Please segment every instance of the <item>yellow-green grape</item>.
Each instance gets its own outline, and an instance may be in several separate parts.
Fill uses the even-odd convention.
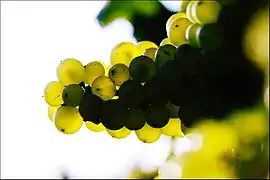
[[[137,138],[141,141],[145,143],[152,143],[158,140],[161,135],[161,129],[153,128],[149,125],[146,122],[144,126],[142,129],[135,131]]]
[[[173,45],[175,44],[172,44],[172,43],[169,38],[166,38],[162,40],[159,46],[163,46],[167,44]]]
[[[149,48],[145,50],[143,54],[145,56],[150,57],[154,62],[155,60],[155,55],[158,48]]]
[[[78,84],[82,82],[84,80],[85,74],[85,70],[83,65],[79,60],[70,58],[62,61],[61,62],[58,66],[57,69],[57,77],[59,81],[60,82],[64,85],[74,84]]]
[[[81,117],[77,108],[75,107],[62,106],[55,112],[54,119],[54,123],[58,131],[59,131],[65,134],[73,134],[77,132],[82,127],[83,121],[82,117]]]
[[[120,86],[125,82],[130,79],[130,76],[129,69],[126,65],[119,63],[118,64],[114,64],[110,69],[108,74],[110,79],[111,79],[111,80],[116,86]]]
[[[162,128],[161,129],[162,133],[168,136],[183,137],[184,137],[184,135],[181,129],[181,122],[179,118],[171,118],[167,124]]]
[[[59,107],[59,106],[56,107],[50,106],[48,108],[48,116],[51,121],[53,121],[54,113],[56,112]]]
[[[140,52],[136,45],[133,44],[129,42],[123,42],[118,44],[112,49],[110,59],[110,61],[112,65],[114,64],[121,63],[126,65],[129,66],[129,65],[134,58],[140,55]]]
[[[94,132],[101,132],[105,130],[105,128],[102,123],[96,124],[92,123],[94,122],[86,121],[85,124],[86,127],[90,130]]]
[[[170,40],[175,46],[179,46],[183,44],[185,44],[189,41],[187,41],[185,36],[186,30],[192,23],[186,18],[177,18],[179,19],[175,19],[170,25],[167,34]]]
[[[214,23],[217,21],[219,14],[219,13],[221,9],[221,5],[216,1],[195,1],[193,6],[192,7],[192,16],[196,23],[198,23],[202,25],[205,24],[209,24]]]
[[[140,52],[140,55],[143,55],[146,49],[153,48],[158,48],[158,47],[154,42],[148,41],[142,41],[138,43],[137,46]]]
[[[92,93],[97,96],[99,96],[102,100],[107,101],[111,99],[115,96],[116,92],[116,88],[115,86],[109,77],[103,76],[99,76],[101,77],[96,78],[92,84]]]
[[[54,81],[50,81],[46,86],[44,90],[44,98],[46,102],[49,106],[57,107],[64,103],[64,102],[62,98],[62,94],[63,90],[65,87],[60,82]]]
[[[131,131],[125,127],[122,128],[118,130],[114,130],[106,129],[106,130],[110,136],[112,136],[114,138],[118,139],[122,139],[128,137],[130,135]]]
[[[104,76],[105,74],[105,70],[104,65],[97,61],[92,62],[88,63],[85,67],[85,77],[84,82],[87,84],[92,85],[93,81],[98,77],[100,76]]]
[[[200,46],[199,35],[202,28],[202,26],[198,24],[192,24],[187,28],[186,32],[185,37],[186,35],[186,38],[191,46],[198,48],[200,48]]]
[[[172,22],[179,18],[187,18],[186,14],[182,12],[181,12],[174,14],[167,20],[166,25],[166,32],[168,32],[171,24]]]
[[[193,23],[197,23],[196,22],[194,19],[192,11],[193,11],[193,7],[196,2],[197,1],[191,1],[188,5],[186,9],[186,15],[189,20]]]
[[[186,11],[186,9],[188,5],[190,2],[190,0],[180,0],[180,12],[181,12],[185,13]]]
[[[269,108],[269,87],[267,87],[264,94],[264,102],[268,110]]]

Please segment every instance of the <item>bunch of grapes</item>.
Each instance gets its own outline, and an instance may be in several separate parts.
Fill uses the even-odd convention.
[[[136,44],[125,42],[119,43],[112,49],[110,59],[111,64],[108,68],[102,62],[94,61],[89,63],[84,66],[79,60],[70,58],[62,61],[57,68],[57,75],[58,81],[52,81],[46,85],[44,93],[45,100],[49,106],[49,117],[54,123],[58,131],[67,134],[74,134],[84,125],[89,129],[95,132],[107,131],[112,137],[120,139],[127,137],[133,130],[141,142],[150,143],[155,142],[163,134],[170,136],[179,137],[184,136],[181,126],[191,127],[197,120],[211,117],[220,118],[229,112],[230,101],[231,97],[241,102],[245,96],[237,97],[230,88],[228,94],[219,93],[232,81],[231,76],[237,71],[232,71],[228,78],[224,80],[224,68],[231,67],[218,62],[223,60],[219,53],[224,39],[224,29],[218,18],[223,7],[216,1],[181,1],[181,11],[171,16],[166,24],[167,37],[158,45],[149,41],[142,41]],[[241,75],[245,76],[248,72],[244,71]],[[226,105],[226,107],[220,106],[220,102]]]

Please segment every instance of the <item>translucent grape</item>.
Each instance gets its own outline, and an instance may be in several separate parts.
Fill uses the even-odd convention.
[[[162,133],[168,136],[170,136],[183,137],[184,135],[181,129],[181,122],[179,118],[171,118],[167,124],[163,127],[161,129]]]
[[[163,46],[167,44],[173,45],[175,44],[172,44],[172,43],[169,38],[166,38],[162,40],[159,46]]]
[[[121,102],[129,107],[134,106],[138,106],[142,101],[144,97],[144,93],[143,88],[140,82],[135,81],[133,80],[129,80],[122,84],[122,86],[120,87],[118,95]]]
[[[140,52],[136,45],[133,44],[129,42],[123,42],[118,44],[112,49],[111,53],[111,57],[110,58],[111,64],[115,64],[120,63],[127,65],[128,67],[129,65],[134,58],[140,55]]]
[[[175,19],[170,25],[167,32],[167,35],[172,43],[176,46],[179,46],[183,44],[188,43],[185,36],[186,29],[193,23],[186,18],[177,18],[179,19]]]
[[[48,109],[48,116],[51,121],[53,121],[54,114],[57,110],[59,107],[57,107],[49,106]]]
[[[119,63],[118,64],[114,64],[110,69],[108,75],[109,73],[109,77],[113,83],[117,86],[120,86],[125,82],[130,79],[130,76],[129,69],[126,65]]]
[[[64,87],[60,82],[54,81],[50,81],[46,86],[44,90],[44,98],[46,102],[49,106],[57,107],[64,103],[63,99],[62,98],[62,94]]]
[[[132,79],[140,82],[144,82],[150,79],[155,75],[156,69],[154,62],[152,59],[146,56],[141,56],[134,58],[131,63],[129,68],[131,77]]]
[[[169,28],[172,22],[177,19],[180,18],[187,18],[186,14],[184,12],[181,12],[174,14],[167,20],[166,25],[166,30],[168,33],[169,29]]]
[[[105,127],[101,124],[103,123],[96,124],[89,121],[87,121],[86,123],[85,121],[85,126],[90,130],[94,132],[101,132],[105,130]]]
[[[140,55],[144,55],[142,54],[144,53],[146,49],[153,48],[158,48],[158,47],[154,42],[148,41],[142,41],[137,44],[137,48],[139,49],[140,53]]]
[[[153,128],[146,123],[145,124],[140,130],[135,131],[135,133],[138,139],[143,142],[146,143],[152,143],[156,141],[160,138],[161,134],[161,129]]]
[[[85,70],[83,65],[79,60],[73,59],[69,58],[71,59],[66,59],[62,61],[61,62],[58,66],[57,69],[57,76],[59,81],[64,85],[74,84],[78,84],[84,80],[85,76]]]
[[[122,128],[118,130],[114,130],[106,129],[106,130],[110,136],[112,136],[114,138],[118,139],[122,139],[128,137],[130,135],[131,131],[125,127]]]
[[[126,127],[130,130],[138,130],[140,129],[145,125],[146,121],[144,113],[140,108],[136,107],[133,107],[128,109],[126,117],[125,126]]]
[[[216,1],[195,1],[193,6],[192,7],[192,16],[196,23],[198,23],[202,25],[205,24],[209,24],[214,23],[217,21],[219,14],[219,13],[221,9],[221,5]]]
[[[154,61],[155,61],[155,56],[157,49],[158,48],[149,48],[145,50],[143,54],[145,56],[146,56],[150,58]]]
[[[74,107],[62,106],[55,112],[54,121],[54,123],[58,131],[59,131],[65,134],[73,134],[77,132],[82,127],[83,121],[83,120],[79,113],[78,109]]]
[[[66,86],[63,91],[62,96],[64,103],[68,106],[75,107],[79,105],[82,101],[84,97],[84,92],[82,88],[77,84],[71,84],[67,86]]]
[[[116,92],[116,88],[112,81],[111,81],[109,77],[103,76],[101,76],[94,80],[94,82],[92,84],[92,93],[100,97],[102,100],[107,101],[111,99],[115,96]]]
[[[188,5],[191,1],[192,0],[180,0],[180,12],[186,13],[186,10]]]
[[[154,128],[161,128],[165,126],[169,121],[170,117],[169,116],[169,112],[164,106],[156,105],[150,105],[145,112],[145,116],[147,124]]]
[[[97,125],[98,124],[102,121],[100,120],[102,111],[103,103],[102,99],[97,96],[92,94],[89,94],[85,96],[82,102],[79,106],[79,112],[84,121],[87,121],[92,122]]]
[[[186,9],[186,13],[187,17],[192,23],[196,23],[193,16],[193,12],[191,11],[193,11],[193,7],[196,2],[197,1],[189,1],[191,2],[187,5]]]
[[[191,25],[187,28],[186,33],[185,35],[187,40],[188,40],[189,44],[193,46],[193,47],[200,48],[200,46],[199,35],[202,28],[203,27],[197,24],[193,24]]]
[[[159,68],[164,65],[164,63],[170,60],[174,60],[175,53],[176,51],[176,47],[172,45],[168,44],[160,47],[159,47],[156,53],[156,58],[155,62],[157,67]]]
[[[92,85],[93,82],[96,78],[100,76],[104,76],[105,74],[105,69],[103,65],[99,62],[97,61],[92,62],[88,63],[85,67],[85,77],[84,82],[89,85]]]
[[[101,120],[103,125],[108,129],[113,130],[118,130],[124,127],[124,125],[127,109],[118,99],[114,99],[105,102],[102,112]]]

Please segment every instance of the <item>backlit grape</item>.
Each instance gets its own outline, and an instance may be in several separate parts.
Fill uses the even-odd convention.
[[[84,123],[86,124],[85,125],[90,131],[97,132],[101,132],[105,130],[105,128],[102,123],[96,124],[92,122],[88,121]]]
[[[106,129],[107,133],[114,138],[118,139],[122,139],[128,137],[130,135],[131,131],[125,127],[122,128],[118,130],[114,130]]]
[[[158,48],[158,46],[154,43],[150,41],[142,41],[137,44],[137,48],[138,48],[140,52],[140,56],[141,54],[142,56],[145,51],[146,50],[150,48]]]
[[[64,87],[61,83],[56,81],[52,81],[47,84],[44,90],[44,98],[48,105],[50,106],[57,107],[64,103],[63,99],[62,98],[62,94]]]
[[[79,105],[82,101],[84,97],[84,92],[82,88],[77,84],[71,84],[67,86],[66,86],[63,91],[62,96],[64,103],[68,106],[75,107]]]
[[[89,63],[85,66],[85,78],[84,82],[89,85],[92,85],[93,81],[98,77],[106,75],[105,74],[105,69],[103,65],[99,62],[98,61],[94,61]]]
[[[92,93],[100,97],[102,100],[107,101],[111,99],[115,96],[116,92],[116,88],[112,81],[111,81],[109,77],[103,76],[101,76],[94,80],[94,82],[92,84]]]
[[[161,129],[153,128],[146,123],[145,124],[140,130],[135,131],[137,138],[141,141],[145,143],[152,143],[156,141],[160,138],[161,134]]]
[[[115,64],[110,68],[109,73],[109,77],[113,83],[117,86],[120,86],[125,82],[130,79],[130,76],[129,69],[126,65],[119,63],[117,64]]]

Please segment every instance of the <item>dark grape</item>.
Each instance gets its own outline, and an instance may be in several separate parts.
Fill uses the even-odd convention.
[[[120,86],[126,81],[130,79],[130,76],[129,69],[125,64],[117,63],[119,64],[115,64],[110,68],[109,73],[109,77],[115,85]]]
[[[164,65],[165,62],[172,60],[174,60],[175,53],[176,51],[176,47],[170,44],[166,44],[166,45],[159,47],[156,53],[156,57],[155,62],[157,68],[159,68]]]
[[[150,58],[146,56],[139,56],[135,58],[134,58],[131,63],[129,67],[131,78],[132,76],[132,79],[140,82],[144,82],[151,79],[155,74],[156,70],[156,68],[153,60]]]
[[[101,118],[101,121],[102,123],[107,129],[112,130],[118,130],[124,127],[125,120],[127,111],[127,107],[121,103],[118,99],[114,99],[106,101],[103,107]]]
[[[128,109],[125,123],[125,127],[129,129],[130,130],[137,130],[141,129],[144,125],[146,121],[145,116],[143,110],[139,109],[141,108],[136,107],[132,107]]]
[[[140,82],[132,80],[129,80],[125,82],[120,86],[118,94],[119,98],[119,100],[129,107],[132,106],[138,106],[142,102],[144,98],[144,94],[143,87]]]
[[[82,102],[79,107],[79,112],[84,121],[90,121],[96,124],[99,124],[100,122],[101,115],[102,111],[103,103],[102,99],[95,95],[91,94],[87,94],[84,98]]]
[[[170,102],[168,102],[165,107],[167,108],[169,112],[170,118],[177,118],[178,116],[178,111],[180,107],[175,105]]]
[[[148,107],[148,108],[145,112],[146,121],[151,127],[156,128],[161,128],[165,126],[169,121],[170,117],[169,116],[169,112],[164,106],[156,105],[152,105]]]
[[[84,90],[85,90],[85,95],[90,94],[92,94],[92,90],[90,85],[89,85],[87,86],[86,86]]]
[[[220,24],[214,23],[215,24],[210,24],[204,25],[200,31],[199,36],[199,41],[202,49],[212,51],[210,50],[215,50],[219,48],[220,47],[222,43],[224,38],[223,35],[224,34],[223,31],[224,31],[222,26]]]
[[[69,84],[71,85],[67,85],[64,89],[62,93],[62,97],[64,102],[67,106],[75,107],[79,105],[82,101],[84,97],[84,92],[82,88],[81,89],[80,85],[76,84]]]

